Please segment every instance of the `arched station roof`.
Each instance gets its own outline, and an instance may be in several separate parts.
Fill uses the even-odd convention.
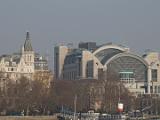
[[[116,55],[117,54],[129,51],[129,49],[125,47],[119,45],[111,44],[107,44],[105,45],[104,45],[100,47],[93,52],[93,55],[98,58],[100,62],[104,65],[106,61],[107,60]]]
[[[110,44],[106,44],[104,45],[103,45],[94,51],[93,54],[95,55],[101,51],[107,49],[115,49],[125,52],[123,51],[128,51],[129,49],[125,47],[120,45]]]
[[[106,61],[104,65],[105,66],[111,62],[112,61],[121,57],[126,57],[124,56],[130,57],[136,59],[142,63],[147,67],[149,66],[147,62],[141,57],[132,53],[128,53],[124,52],[125,53],[120,53],[114,56],[107,60]]]

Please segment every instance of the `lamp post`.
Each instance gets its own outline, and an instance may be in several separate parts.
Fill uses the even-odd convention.
[[[74,119],[72,120],[76,120],[76,109],[77,99],[77,95],[75,95],[74,100]]]
[[[143,118],[143,106],[144,108],[143,103],[144,98],[142,96],[141,103],[141,108],[142,120]]]
[[[30,106],[30,103],[31,105],[30,100],[32,96],[31,97],[32,93],[32,89],[31,85],[28,91],[28,98],[29,96],[28,101],[27,107],[26,114],[28,117],[30,110],[28,109],[32,106]]]

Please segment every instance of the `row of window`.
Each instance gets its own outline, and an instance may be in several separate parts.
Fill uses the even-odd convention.
[[[119,76],[121,80],[134,80],[135,78],[135,74],[133,72],[129,72],[127,71],[125,72],[119,72]],[[151,73],[152,71],[151,75],[152,73],[152,79],[153,81],[157,81],[157,69],[152,69]]]
[[[121,79],[120,80],[124,83],[135,83],[135,78],[129,78],[123,79],[125,78]]]
[[[13,71],[17,71],[17,68],[7,68],[9,69],[7,70],[12,72]]]
[[[45,64],[40,63],[36,63],[38,64],[35,64],[35,66],[39,66],[44,67],[42,66],[47,66],[46,62]]]
[[[32,63],[26,63],[28,62],[24,63],[28,66],[32,66],[34,64]]]
[[[22,68],[21,71],[22,72],[32,72],[32,70],[30,69],[26,69]]]
[[[77,75],[78,74],[74,71],[70,72],[68,72],[64,73],[63,78],[65,78],[66,80],[66,78],[70,80],[72,80],[76,79]]]
[[[160,86],[155,86],[155,93],[160,93]]]
[[[32,56],[31,55],[29,56],[25,56],[25,61],[32,61]]]
[[[12,66],[16,66],[16,62],[12,62],[12,64],[11,62]],[[5,62],[5,65],[9,66],[10,63],[9,62]]]
[[[17,68],[8,68],[9,73],[10,72],[14,72],[17,71]],[[31,69],[27,69],[27,72],[32,72],[32,70]],[[21,71],[24,72],[25,70],[26,69],[22,68]]]
[[[93,73],[94,71],[93,67],[93,63],[91,62],[87,64],[86,75],[88,77],[93,77]]]
[[[157,69],[152,69],[152,80],[157,81]]]

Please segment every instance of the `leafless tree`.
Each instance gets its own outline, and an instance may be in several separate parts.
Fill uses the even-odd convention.
[[[117,112],[117,110],[118,102],[122,102],[124,104],[124,108],[127,112],[130,108],[131,110],[131,102],[133,99],[134,98],[128,90],[128,89],[125,88],[123,84],[120,80],[119,75],[118,76],[115,72],[111,71],[107,71],[107,75],[106,79],[102,80],[104,83],[104,89],[105,89],[103,105],[104,106],[103,110],[107,112],[113,113]]]

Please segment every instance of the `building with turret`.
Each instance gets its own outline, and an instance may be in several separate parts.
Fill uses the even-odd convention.
[[[43,56],[42,56],[34,51],[32,45],[30,35],[28,31],[26,34],[26,38],[24,44],[21,49],[20,52],[11,54],[12,55],[4,55],[0,56],[0,72],[3,73],[3,77],[6,78],[13,80],[16,80],[23,76],[29,78],[27,79],[32,79],[35,72],[40,71],[48,71],[48,64],[47,59]]]

